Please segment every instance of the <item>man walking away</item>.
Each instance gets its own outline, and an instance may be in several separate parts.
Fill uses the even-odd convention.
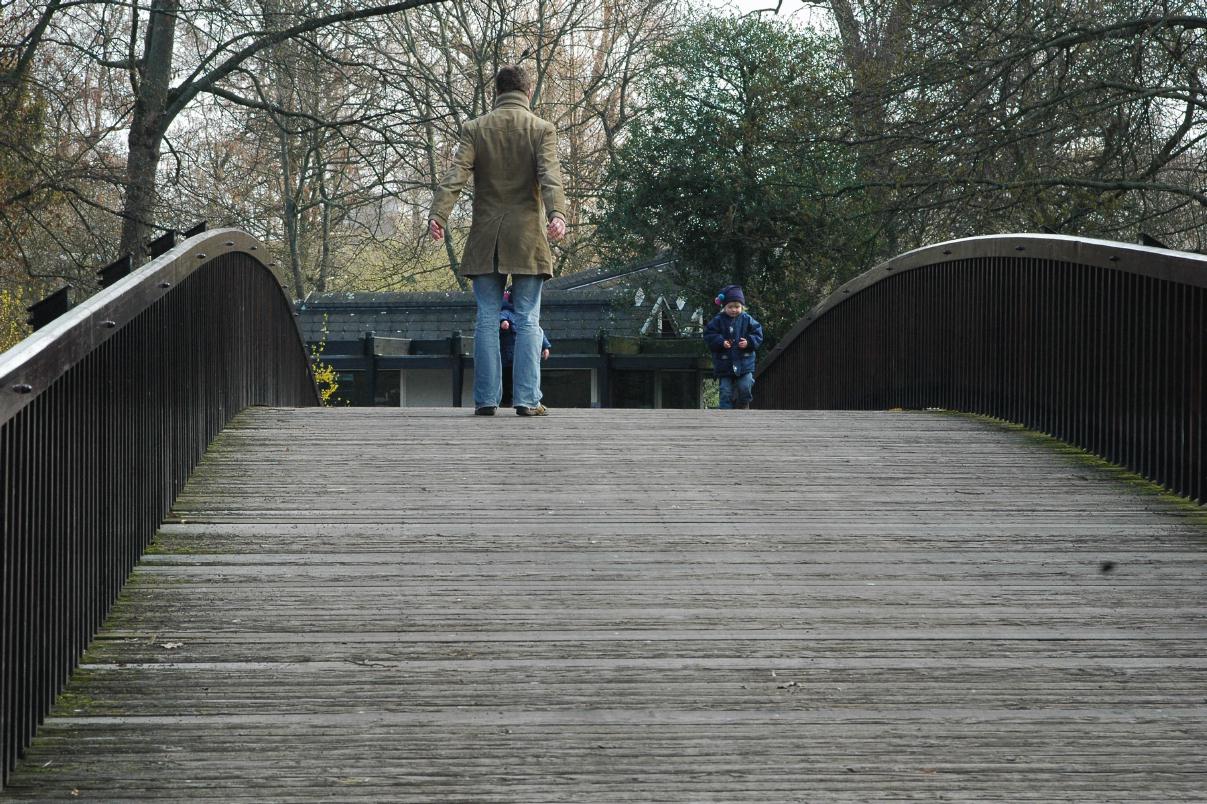
[[[492,112],[464,123],[453,161],[436,190],[429,217],[429,232],[436,242],[442,241],[453,205],[472,174],[474,183],[471,227],[458,273],[471,279],[477,304],[474,355],[474,402],[476,415],[493,415],[500,402],[502,372],[499,335],[499,316],[508,275],[512,278],[512,302],[515,308],[516,334],[512,397],[518,416],[546,416],[547,410],[540,402],[540,355],[543,334],[539,323],[542,282],[553,275],[549,243],[565,236],[565,204],[555,126],[530,112],[531,81],[519,65],[502,66],[495,78],[496,98]]]

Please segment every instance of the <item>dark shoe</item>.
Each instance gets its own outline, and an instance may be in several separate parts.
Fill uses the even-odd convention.
[[[478,416],[494,416],[496,411],[496,406],[484,406],[482,407],[477,407],[474,412]]]
[[[516,406],[515,411],[518,416],[544,416],[548,415],[548,409],[543,405],[538,403],[535,407]]]
[[[750,410],[750,403],[742,403],[737,406],[737,408],[743,410]]]

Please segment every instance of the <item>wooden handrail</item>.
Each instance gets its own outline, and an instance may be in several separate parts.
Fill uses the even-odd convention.
[[[37,729],[207,445],[231,418],[250,405],[309,406],[319,404],[307,354],[290,302],[278,281],[260,259],[266,248],[244,232],[229,229],[202,233],[185,241],[51,322],[0,357],[0,498],[3,502],[3,533],[0,547],[0,786]]]
[[[1020,234],[961,239],[908,252],[872,269],[844,285],[801,320],[768,356],[757,376],[756,405],[767,408],[834,409],[940,408],[977,413],[1015,422],[1074,444],[1202,504],[1207,497],[1204,381],[1207,370],[1207,257],[1158,248],[1067,236]]]

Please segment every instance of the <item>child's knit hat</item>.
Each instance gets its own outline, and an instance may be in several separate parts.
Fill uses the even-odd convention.
[[[723,306],[730,302],[738,302],[745,306],[745,300],[742,288],[738,285],[726,285],[719,293],[715,300],[716,306]]]

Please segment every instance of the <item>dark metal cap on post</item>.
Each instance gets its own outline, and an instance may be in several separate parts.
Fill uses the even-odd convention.
[[[167,230],[164,234],[150,242],[147,247],[149,256],[153,259],[169,251],[175,247],[177,232],[174,230]]]
[[[132,264],[131,256],[128,254],[98,270],[97,274],[102,288],[108,288],[130,273]]]
[[[208,221],[202,220],[182,233],[182,238],[187,239],[207,231],[208,227]]]
[[[65,285],[38,302],[26,308],[29,315],[27,322],[32,329],[38,330],[71,309],[71,305],[69,293],[72,288],[72,285]]]

